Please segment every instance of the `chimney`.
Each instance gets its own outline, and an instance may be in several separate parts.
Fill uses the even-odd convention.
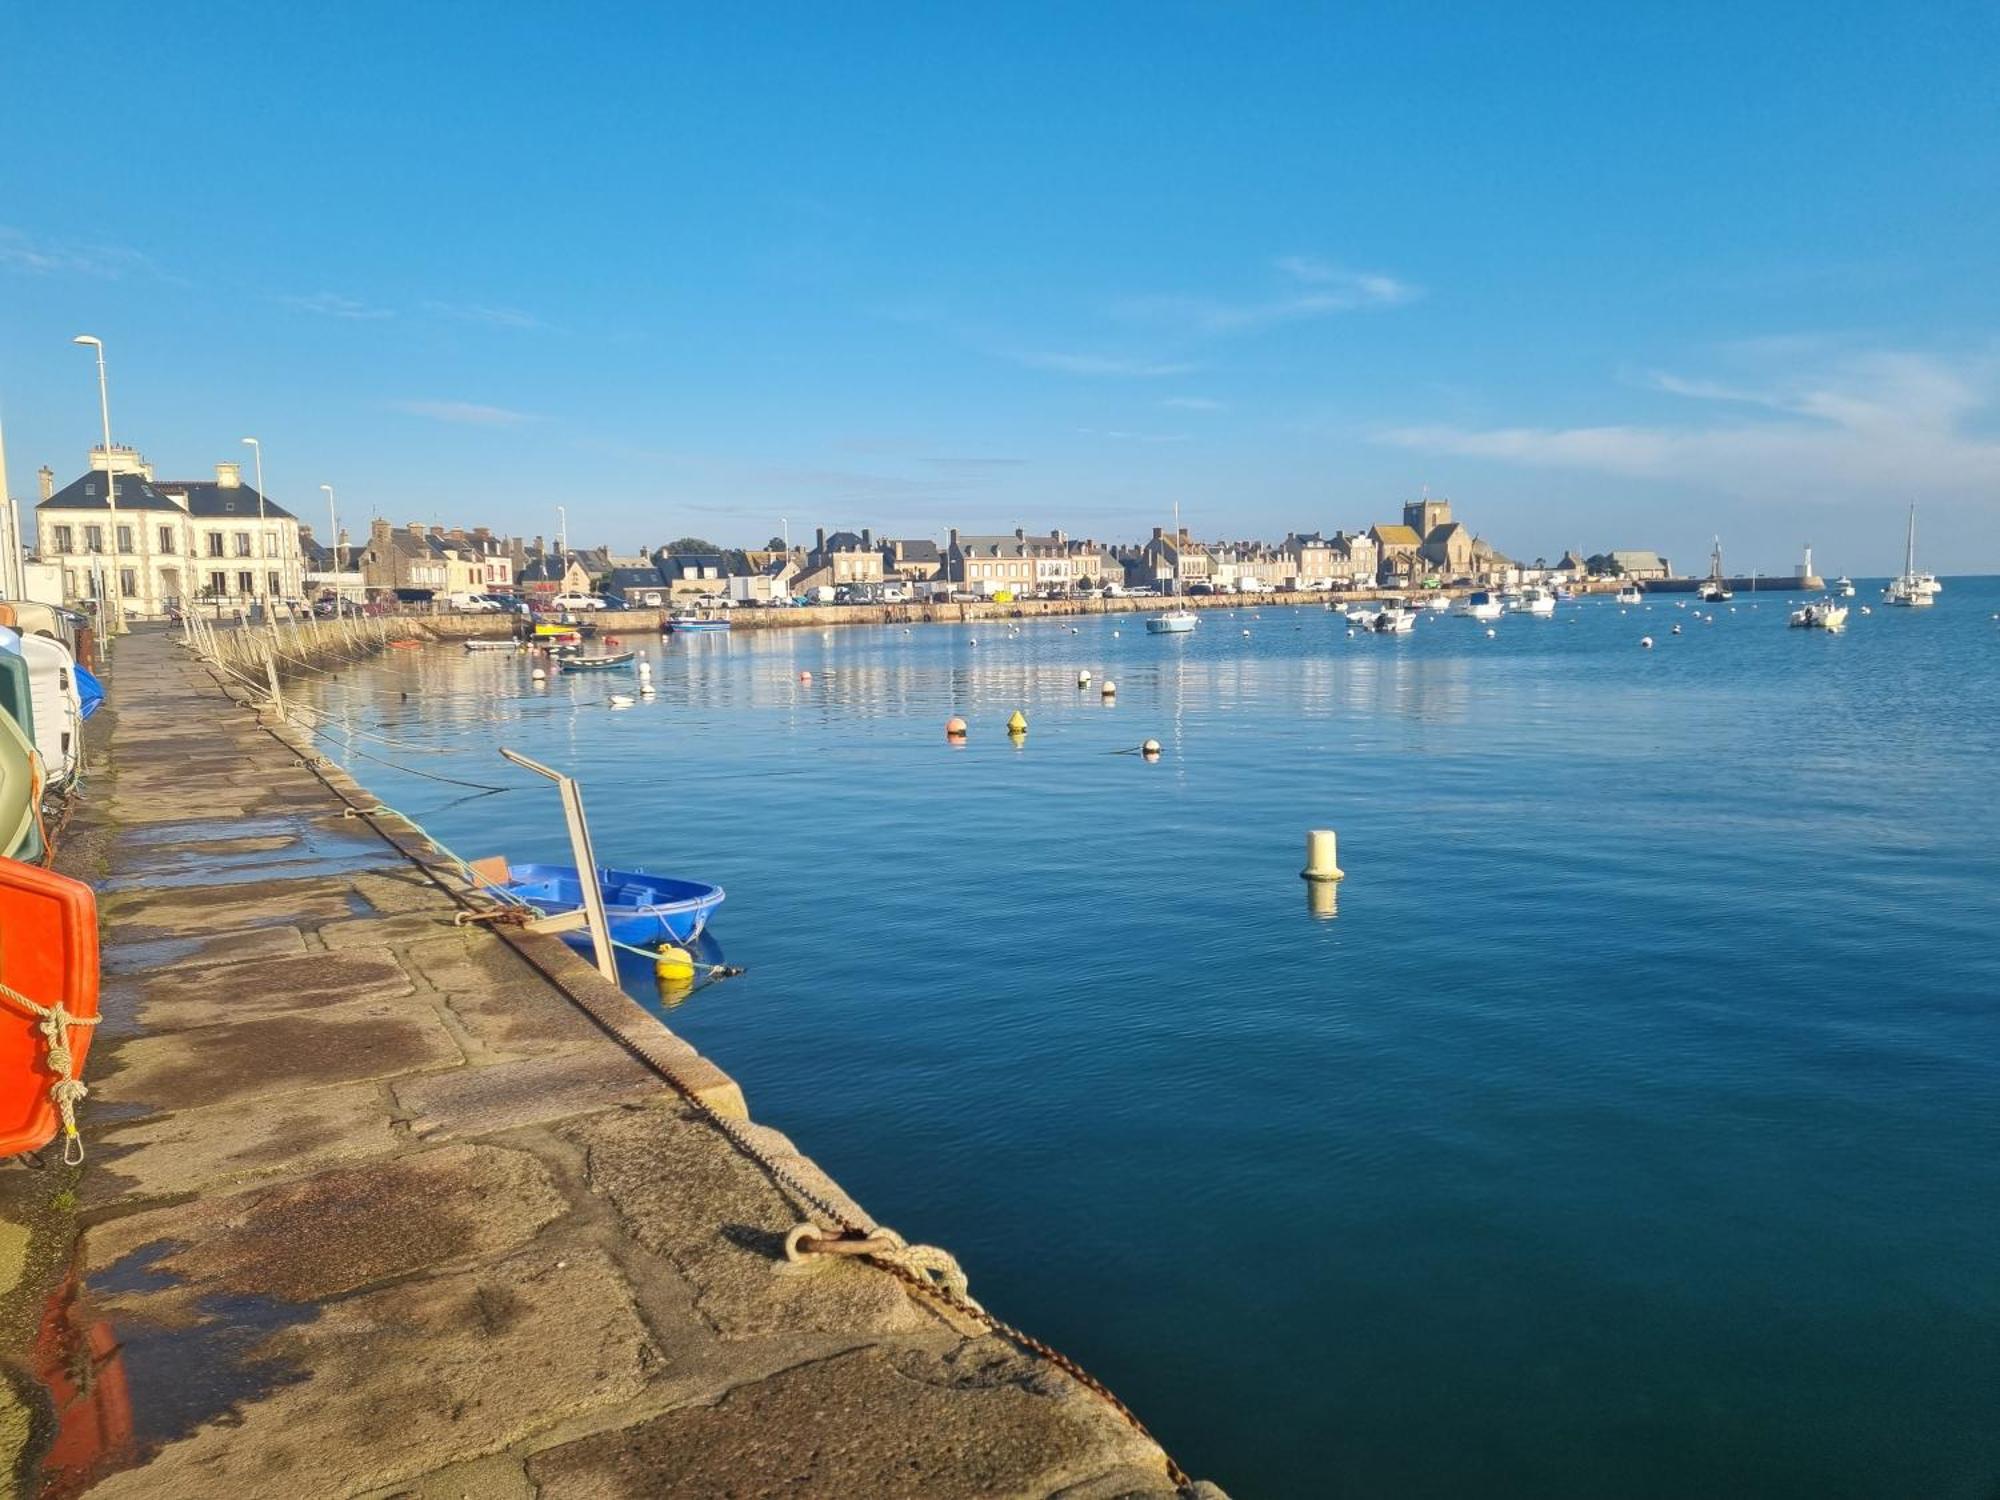
[[[414,537],[420,540],[424,539],[426,533],[423,523],[413,521],[405,524],[407,531]]]
[[[215,465],[216,481],[219,488],[232,489],[241,487],[241,465],[236,462],[219,462]]]
[[[1164,528],[1155,525],[1152,529],[1152,538],[1155,540],[1164,540]]]
[[[370,546],[378,550],[386,547],[390,539],[392,528],[387,519],[376,517],[371,520],[370,535]]]
[[[826,535],[824,527],[820,527],[816,529],[816,539],[815,552],[824,554]]]
[[[948,547],[955,550],[959,544],[959,530],[955,527],[949,528]]]
[[[298,528],[302,540],[311,541],[313,534],[311,525],[301,522]]]
[[[54,474],[50,466],[44,465],[38,471],[39,500],[45,501],[51,498],[54,492]]]
[[[429,534],[435,538],[442,539],[446,536],[445,529],[439,524],[434,524],[429,527]]]
[[[864,550],[873,550],[872,531],[868,528],[863,528],[861,535],[862,542]]]
[[[1015,529],[1014,534],[1017,540],[1025,540],[1025,531],[1023,527],[1017,526]]]
[[[492,535],[490,528],[485,526],[478,526],[472,529],[472,535],[482,540],[489,539]]]

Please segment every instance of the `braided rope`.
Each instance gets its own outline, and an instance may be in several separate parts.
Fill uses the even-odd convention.
[[[0,981],[0,997],[13,1002],[34,1016],[46,1042],[48,1069],[55,1075],[47,1092],[59,1115],[65,1140],[63,1163],[74,1166],[83,1163],[84,1151],[76,1123],[76,1107],[88,1093],[88,1087],[74,1074],[75,1060],[69,1041],[69,1027],[97,1026],[101,1017],[76,1017],[60,1004],[44,1006]]]

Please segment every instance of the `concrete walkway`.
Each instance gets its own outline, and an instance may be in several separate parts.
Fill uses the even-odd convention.
[[[330,788],[163,634],[119,643],[110,762],[76,836],[101,841],[106,1020],[89,1059],[84,1132],[91,1156],[75,1187],[82,1229],[66,1335],[95,1368],[36,1413],[26,1455],[61,1492],[167,1500],[231,1496],[584,1497],[1152,1497],[1174,1495],[1160,1449],[1067,1376],[851,1258],[786,1263],[781,1237],[806,1215],[672,1087],[493,932],[454,925],[451,898],[340,803]],[[619,1027],[648,1034],[684,1085],[722,1112],[743,1113],[736,1085],[549,938],[534,938],[537,960],[563,962],[562,983],[624,1008]],[[821,1195],[840,1191],[776,1133],[746,1128]]]

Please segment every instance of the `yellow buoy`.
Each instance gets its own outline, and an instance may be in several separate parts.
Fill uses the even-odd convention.
[[[1317,829],[1307,831],[1307,862],[1301,876],[1310,881],[1337,881],[1345,875],[1337,863],[1337,836],[1334,830]]]
[[[656,952],[655,974],[662,979],[686,979],[693,977],[695,966],[693,955],[686,949],[670,944],[663,944]]]
[[[1007,729],[1010,734],[1025,734],[1028,729],[1028,722],[1022,711],[1016,710],[1007,722]]]

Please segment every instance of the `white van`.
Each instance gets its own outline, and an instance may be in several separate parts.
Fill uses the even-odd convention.
[[[501,613],[501,606],[495,601],[475,593],[461,592],[449,594],[445,601],[447,608],[460,612]]]

